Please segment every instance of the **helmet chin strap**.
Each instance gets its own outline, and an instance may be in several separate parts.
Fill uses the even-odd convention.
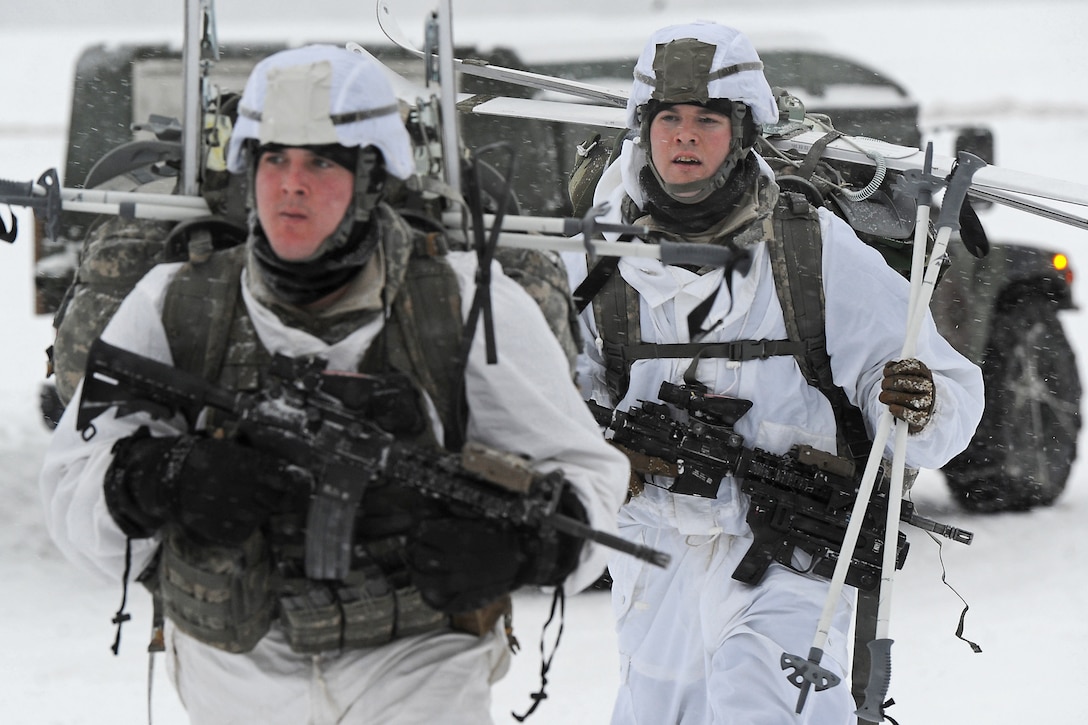
[[[725,185],[729,177],[735,168],[742,151],[738,144],[731,144],[731,148],[726,158],[715,173],[708,178],[690,182],[680,183],[669,183],[664,180],[652,160],[648,158],[648,164],[652,173],[666,194],[678,202],[684,204],[697,204],[705,200],[715,191]]]
[[[364,227],[368,224],[373,211],[382,196],[385,178],[375,176],[380,159],[379,153],[373,146],[355,150],[358,156],[354,171],[354,189],[351,203],[335,229],[318,246],[310,259],[315,260],[340,250],[356,236],[356,229]],[[260,227],[256,212],[256,167],[261,151],[255,143],[248,141],[242,152],[247,156],[246,184],[248,219],[251,234]]]
[[[651,171],[665,193],[678,202],[684,204],[697,204],[705,200],[715,191],[725,185],[740,159],[746,155],[752,146],[743,146],[745,139],[744,119],[748,112],[748,106],[738,101],[732,101],[731,126],[732,134],[728,153],[719,168],[710,176],[701,180],[676,184],[666,182],[653,162],[649,139],[649,130],[653,116],[642,118],[640,137],[640,142],[646,153],[647,162]],[[662,106],[661,110],[669,106]]]

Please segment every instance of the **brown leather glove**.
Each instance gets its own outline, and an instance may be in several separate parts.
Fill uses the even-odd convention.
[[[926,365],[919,360],[911,359],[887,362],[883,369],[882,391],[879,396],[880,402],[885,403],[894,417],[907,423],[909,433],[915,434],[921,431],[929,422],[933,412],[935,400],[935,388],[932,373]]]

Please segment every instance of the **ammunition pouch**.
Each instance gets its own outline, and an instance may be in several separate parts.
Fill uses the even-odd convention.
[[[232,653],[249,652],[269,630],[274,614],[274,604],[271,594],[271,563],[264,536],[257,531],[239,547],[209,546],[196,543],[177,529],[170,527],[164,532],[159,576],[164,612],[179,629],[200,641]]]
[[[333,584],[306,580],[304,591],[279,597],[280,624],[293,651],[303,653],[318,653],[333,650],[381,646],[395,639],[444,628],[449,624],[447,616],[427,606],[414,586],[394,589],[380,573],[374,570],[372,576],[348,577],[360,579],[355,583]]]
[[[251,651],[277,620],[293,651],[305,654],[379,646],[399,638],[447,628],[482,637],[492,631],[500,617],[512,618],[511,596],[506,595],[477,610],[449,616],[428,606],[413,585],[397,586],[374,565],[352,570],[344,582],[327,582],[301,578],[285,580],[275,576],[266,536],[257,531],[239,547],[208,546],[194,542],[178,530],[168,529],[163,540],[157,578],[164,614],[183,632],[204,643],[234,654]]]

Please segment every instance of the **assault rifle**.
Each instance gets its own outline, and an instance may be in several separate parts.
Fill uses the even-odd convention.
[[[721,478],[734,475],[751,501],[747,518],[755,540],[732,575],[735,579],[752,584],[759,583],[772,560],[796,570],[793,557],[796,548],[813,557],[806,571],[829,579],[838,559],[859,483],[853,462],[802,444],[781,455],[745,446],[743,437],[734,431],[733,426],[750,408],[752,401],[707,393],[702,387],[662,382],[658,396],[664,403],[645,401],[627,411],[614,411],[591,401],[590,406],[598,422],[611,430],[611,443],[628,455],[635,471],[672,478],[667,489],[675,493],[715,498]],[[847,582],[861,590],[874,590],[880,580],[888,496],[886,483],[875,491],[851,560]],[[900,521],[969,545],[974,534],[917,515],[910,501],[902,501]],[[899,531],[895,567],[903,566],[909,546],[903,533]],[[688,422],[679,421],[669,404],[688,413]]]
[[[327,372],[321,360],[275,356],[269,371],[270,384],[258,392],[235,392],[214,385],[195,375],[98,340],[91,345],[76,426],[87,440],[95,435],[93,420],[116,405],[118,417],[141,411],[161,420],[182,416],[191,431],[205,408],[227,413],[223,434],[245,438],[253,447],[273,452],[312,473],[315,483],[307,516],[305,564],[308,578],[343,579],[351,563],[354,521],[368,485],[380,481],[412,488],[425,496],[473,514],[537,532],[543,538],[559,532],[596,542],[663,567],[668,564],[668,555],[595,529],[556,511],[565,481],[561,470],[539,475],[520,457],[478,445],[468,444],[460,454],[413,445],[397,439],[397,434],[418,434],[426,425],[415,387],[402,375],[375,376]]]

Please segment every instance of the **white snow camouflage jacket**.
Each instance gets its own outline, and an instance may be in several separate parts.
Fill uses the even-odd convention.
[[[628,461],[603,440],[584,402],[570,380],[569,363],[550,332],[539,308],[517,283],[505,276],[497,264],[493,268],[491,292],[498,353],[498,364],[487,365],[482,332],[475,336],[466,376],[466,393],[470,411],[466,439],[527,456],[541,473],[561,469],[575,488],[593,527],[614,534],[616,513],[627,489]],[[125,537],[108,512],[103,495],[103,477],[111,464],[113,443],[146,423],[156,435],[182,432],[138,413],[118,419],[110,411],[94,420],[95,436],[86,442],[74,428],[81,389],[77,393],[55,431],[40,478],[40,491],[51,536],[67,557],[84,568],[119,582],[124,569]],[[132,290],[101,336],[109,343],[170,364],[169,344],[160,317],[166,288],[180,265],[159,265]],[[243,296],[261,341],[270,351],[292,355],[319,354],[329,359],[329,370],[354,370],[382,326],[381,318],[332,346],[297,329],[283,326],[278,317],[254,299],[243,280]],[[586,542],[579,566],[565,582],[568,594],[582,589],[596,580],[604,569],[608,551]],[[448,258],[460,282],[464,314],[472,303],[476,265],[474,253],[451,253]],[[154,539],[133,541],[132,576],[143,570],[158,544]]]
[[[850,227],[828,210],[820,209],[827,344],[835,381],[862,411],[871,435],[886,406],[878,401],[884,363],[899,358],[905,336],[909,285],[878,253],[859,240]],[[787,334],[765,243],[752,246],[752,265],[747,275],[734,273],[731,289],[724,283],[721,268],[700,274],[633,256],[620,260],[619,273],[641,296],[640,332],[644,342],[688,343],[687,315],[717,288],[719,293],[702,327],[711,331],[701,340],[710,343],[749,339],[787,339]],[[710,358],[699,363],[698,378],[712,392],[751,400],[755,404],[734,426],[749,445],[780,454],[801,443],[829,452],[836,452],[835,421],[829,401],[815,388],[808,385],[792,355],[741,362]],[[908,439],[906,462],[909,467],[939,468],[967,446],[983,412],[983,383],[980,369],[953,349],[939,334],[928,312],[918,342],[916,357],[931,367],[936,388],[935,411],[927,428]],[[636,506],[643,515],[692,535],[747,534],[747,499],[735,484],[721,486],[716,501],[672,495],[649,485]],[[600,221],[619,222],[624,194],[639,203],[638,169],[646,162],[644,153],[628,139],[618,160],[605,171],[595,193],[594,204],[609,201],[609,215]],[[624,411],[642,400],[655,401],[661,381],[681,383],[690,359],[647,359],[632,364],[629,389],[617,407]],[[582,316],[587,350],[580,363],[582,393],[605,404],[609,400],[591,305]],[[585,257],[571,254],[564,257],[574,290],[586,274]],[[886,453],[890,458],[893,444],[890,436]]]

